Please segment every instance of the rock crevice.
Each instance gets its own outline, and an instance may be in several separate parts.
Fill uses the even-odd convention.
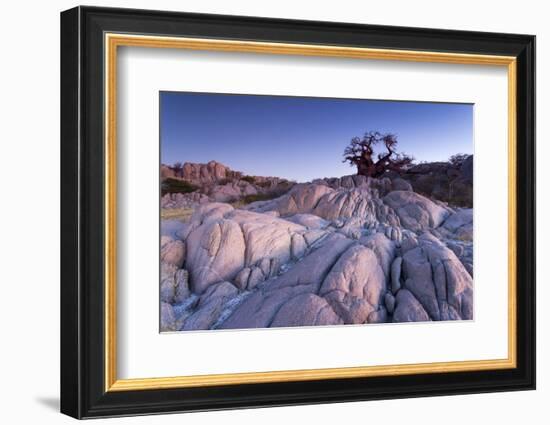
[[[240,207],[210,200],[196,205],[190,219],[175,231],[173,224],[161,241],[161,330],[239,329],[269,327],[331,325],[418,321],[469,320],[473,318],[473,217],[471,209],[453,208],[415,192],[409,182],[399,178],[370,179],[363,176],[348,176],[337,179],[326,179],[295,185],[285,194],[270,200],[256,202]],[[205,169],[184,167],[185,178],[218,182],[229,175],[214,164]]]

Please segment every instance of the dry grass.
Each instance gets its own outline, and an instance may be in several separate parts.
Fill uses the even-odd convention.
[[[247,205],[244,201],[240,200],[236,201],[235,201],[228,203],[235,209],[240,209],[246,206]]]
[[[259,201],[264,201],[273,199],[282,196],[278,193],[271,193],[269,194],[265,194],[247,195],[240,199],[229,203],[236,209],[242,208],[251,203]]]
[[[194,209],[190,208],[175,208],[173,209],[161,209],[161,219],[168,220],[168,219],[177,220],[184,222],[188,222],[193,213]]]
[[[463,235],[459,235],[454,237],[456,238],[454,239],[464,242],[472,242],[472,238],[468,237],[470,236]]]

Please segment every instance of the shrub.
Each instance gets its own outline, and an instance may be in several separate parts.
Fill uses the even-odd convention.
[[[460,207],[473,208],[473,189],[472,185],[457,179],[453,179],[445,174],[425,174],[409,180],[412,185],[415,192],[432,199],[436,199],[447,203],[452,207]]]
[[[223,186],[232,182],[233,181],[229,178],[223,178],[216,181],[217,186],[218,185]]]
[[[166,220],[178,220],[182,222],[188,222],[194,212],[194,208],[177,208],[175,209],[161,209],[161,219]]]
[[[169,193],[190,193],[195,191],[199,189],[199,187],[192,184],[185,180],[176,179],[172,178],[167,178],[162,182],[161,187],[161,191],[162,195]]]
[[[451,156],[448,161],[451,164],[456,167],[460,167],[469,156],[468,154],[463,154],[459,153]]]
[[[246,175],[242,177],[241,176],[241,180],[245,181],[251,184],[254,184],[256,179],[255,178],[254,176]]]
[[[279,196],[278,194],[270,193],[264,193],[266,194],[259,193],[259,194],[243,196],[242,201],[244,204],[248,204],[253,202],[270,200],[275,198]]]

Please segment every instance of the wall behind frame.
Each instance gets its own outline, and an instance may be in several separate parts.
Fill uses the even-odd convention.
[[[3,64],[0,70],[0,117],[0,180],[3,192],[0,226],[2,262],[0,269],[0,318],[3,347],[0,364],[4,402],[0,417],[3,422],[12,424],[34,421],[44,424],[74,423],[73,419],[58,414],[59,370],[59,22],[59,12],[77,5],[75,1],[55,0],[48,2],[10,2],[4,5],[1,25]],[[550,216],[550,201],[541,188],[538,192],[538,231],[539,275],[537,319],[538,323],[538,391],[522,392],[280,408],[114,419],[108,423],[143,424],[180,424],[185,421],[190,424],[272,424],[309,422],[331,424],[359,419],[372,422],[424,424],[440,424],[442,420],[448,425],[487,420],[498,424],[537,423],[546,416],[545,402],[550,398],[550,365],[544,360],[550,358],[550,310],[543,305],[550,297],[543,260],[550,256],[550,247],[545,242],[550,236],[550,226],[544,218]],[[465,1],[446,4],[436,1],[357,2],[352,0],[333,2],[283,0],[258,2],[251,0],[212,0],[102,1],[89,2],[98,6],[127,7],[257,16],[486,31],[537,34],[538,117],[549,117],[550,69],[550,35],[543,2],[527,0],[521,2],[501,1]],[[550,140],[550,125],[547,120],[539,119],[537,140]],[[538,167],[539,188],[550,179],[550,167]],[[550,144],[539,143],[537,155],[540,160],[550,155]]]

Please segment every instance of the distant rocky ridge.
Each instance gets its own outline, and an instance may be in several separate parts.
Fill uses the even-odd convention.
[[[262,196],[267,197],[280,195],[291,189],[295,183],[279,177],[249,176],[239,171],[235,171],[217,161],[211,161],[205,164],[193,163],[184,163],[180,170],[176,170],[166,165],[161,165],[161,180],[172,179],[185,181],[197,187],[195,191],[190,193],[166,193],[161,200],[161,208],[192,208],[199,204],[207,202],[232,202],[237,201],[245,197]],[[456,207],[473,208],[473,154],[458,163],[442,162],[421,163],[413,166],[401,174],[387,173],[387,178],[399,185],[401,189],[414,191],[435,200],[442,201]],[[328,178],[313,180],[314,183],[322,182],[332,187],[341,183],[341,188],[350,188],[354,186],[354,178],[365,176],[348,176],[341,178]]]
[[[247,197],[260,197],[277,196],[289,190],[295,183],[282,178],[245,175],[241,172],[232,170],[228,167],[216,161],[211,161],[205,164],[191,163],[185,162],[181,168],[177,170],[166,165],[161,165],[161,178],[162,182],[172,179],[185,181],[196,188],[195,192],[187,193],[166,193],[161,200],[161,208],[192,208],[199,204],[207,202],[235,202]]]
[[[161,165],[161,179],[170,178],[181,178],[193,183],[205,184],[217,182],[224,179],[238,179],[243,176],[243,173],[231,170],[230,168],[216,161],[211,161],[205,164],[185,162],[180,169],[175,169],[172,167],[165,165]]]
[[[195,178],[205,193],[194,192],[194,212],[188,222],[163,221],[161,247],[161,331],[353,324],[414,321],[469,320],[473,318],[473,209],[454,207],[416,192],[414,178],[390,176],[379,179],[356,176],[321,179],[308,183],[294,184],[280,196],[236,208],[228,203],[211,201],[214,194],[221,193],[217,186],[246,188],[239,177],[220,185],[229,174],[215,164],[192,169],[186,176]],[[430,170],[435,179],[448,171]]]
[[[216,161],[210,161],[206,164],[185,162],[182,166],[180,170],[174,170],[173,168],[163,164],[161,166],[161,179],[172,178],[178,178],[183,179],[200,186],[215,183],[231,181],[245,180],[254,179],[254,184],[261,185],[268,185],[275,184],[282,181],[288,181],[285,179],[277,177],[253,176],[247,176],[243,173],[239,171],[234,171],[227,166]]]

